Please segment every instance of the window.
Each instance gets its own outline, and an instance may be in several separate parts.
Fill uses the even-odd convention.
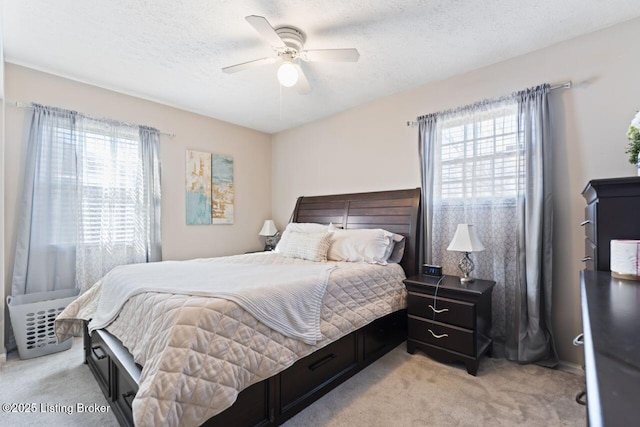
[[[460,113],[449,114],[439,120],[435,132],[433,179],[434,184],[431,241],[431,262],[442,265],[445,274],[461,274],[457,266],[462,254],[447,250],[458,224],[473,224],[485,251],[472,254],[471,258],[475,264],[473,277],[490,278],[502,284],[494,289],[493,298],[504,299],[504,283],[516,284],[516,263],[518,204],[518,197],[524,185],[524,152],[523,138],[518,133],[518,108],[516,102],[498,104],[490,107],[482,106]],[[499,336],[504,333],[505,310],[494,310],[494,333]]]
[[[81,211],[83,216],[80,233],[84,244],[98,244],[106,239],[113,244],[132,244],[135,239],[135,220],[139,202],[138,197],[142,191],[141,168],[142,163],[139,158],[139,138],[137,129],[125,129],[116,135],[107,135],[98,133],[98,129],[92,129],[82,133],[83,148],[82,177],[79,181],[81,185]],[[105,215],[107,208],[109,213]]]
[[[57,246],[73,245],[77,243],[88,244],[98,244],[107,240],[111,244],[131,244],[135,239],[135,219],[142,187],[138,128],[125,127],[118,129],[117,135],[102,133],[99,125],[84,124],[83,128],[76,127],[75,132],[68,126],[55,126],[44,131],[53,135],[49,159],[56,163],[75,164],[75,168],[61,167],[54,168],[51,183],[51,195],[69,208],[64,210],[53,210],[49,214],[54,216],[53,221],[60,226],[50,228],[50,242]],[[75,214],[83,215],[74,222],[69,216]],[[50,179],[43,175],[41,179]]]
[[[472,224],[484,247],[483,251],[470,254],[475,266],[472,277],[492,279],[497,283],[492,292],[492,335],[496,344],[503,344],[509,359],[527,362],[542,360],[551,364],[557,360],[549,329],[550,310],[543,296],[552,294],[552,235],[553,201],[550,182],[552,139],[548,93],[551,89],[547,83],[501,97],[419,117],[419,148],[423,196],[424,262],[442,265],[444,274],[457,275],[461,252],[447,250],[459,224]]]
[[[159,132],[155,129],[85,116],[76,112],[33,104],[27,128],[27,149],[22,213],[14,269],[13,286],[23,293],[77,287],[86,290],[117,265],[161,260]]]
[[[443,120],[439,137],[439,160],[437,164],[435,197],[441,201],[453,203],[470,198],[478,199],[493,198],[514,199],[523,182],[524,170],[522,151],[522,143],[518,142],[517,109],[514,105],[495,109],[469,117],[455,117]]]

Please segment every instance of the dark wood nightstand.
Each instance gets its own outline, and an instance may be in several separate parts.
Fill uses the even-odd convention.
[[[438,288],[436,298],[436,288],[439,278],[422,275],[416,275],[406,279],[404,283],[408,291],[408,328],[407,351],[414,355],[416,347],[430,356],[445,362],[461,361],[465,363],[468,373],[475,376],[479,366],[479,361],[484,354],[491,355],[493,341],[490,337],[491,323],[491,293],[495,282],[477,279],[473,282],[463,285],[457,276],[445,276]]]

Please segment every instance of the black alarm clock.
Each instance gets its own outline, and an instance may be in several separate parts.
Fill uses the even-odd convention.
[[[442,275],[442,267],[440,266],[425,264],[423,264],[422,274],[425,275],[435,277],[441,277]]]

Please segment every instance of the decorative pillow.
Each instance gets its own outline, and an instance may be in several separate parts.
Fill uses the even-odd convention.
[[[321,224],[313,223],[289,223],[286,227],[274,251],[279,253],[284,251],[284,249],[287,245],[289,239],[289,235],[291,232],[306,233],[312,233],[327,232],[329,227],[329,226]]]
[[[386,265],[388,260],[392,253],[394,246],[394,236],[398,236],[399,240],[403,237],[381,229],[352,229],[344,230],[328,227],[332,234],[332,238],[327,257],[329,260],[342,261],[376,263],[377,264]]]
[[[405,246],[406,241],[404,237],[396,234],[394,234],[394,243],[393,248],[389,257],[387,261],[390,263],[400,263],[402,259],[404,254]],[[398,241],[396,241],[396,236],[399,236],[401,239]]]
[[[327,253],[331,240],[331,233],[327,232],[311,233],[306,233],[294,231],[289,231],[288,240],[286,246],[282,249],[281,254],[286,257],[299,258],[318,262],[327,260]]]

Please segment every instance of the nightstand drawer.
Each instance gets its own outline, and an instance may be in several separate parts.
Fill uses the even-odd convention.
[[[426,294],[420,294],[409,292],[407,302],[408,306],[407,310],[409,315],[419,316],[429,320],[433,320],[470,329],[474,329],[475,310],[473,303],[452,300],[447,298],[438,297],[436,302],[433,296]]]
[[[434,322],[424,319],[420,319],[410,315],[408,318],[408,335],[410,339],[413,339],[468,355],[473,356],[475,351],[474,344],[474,335],[473,331],[453,326],[448,326],[438,322]]]

